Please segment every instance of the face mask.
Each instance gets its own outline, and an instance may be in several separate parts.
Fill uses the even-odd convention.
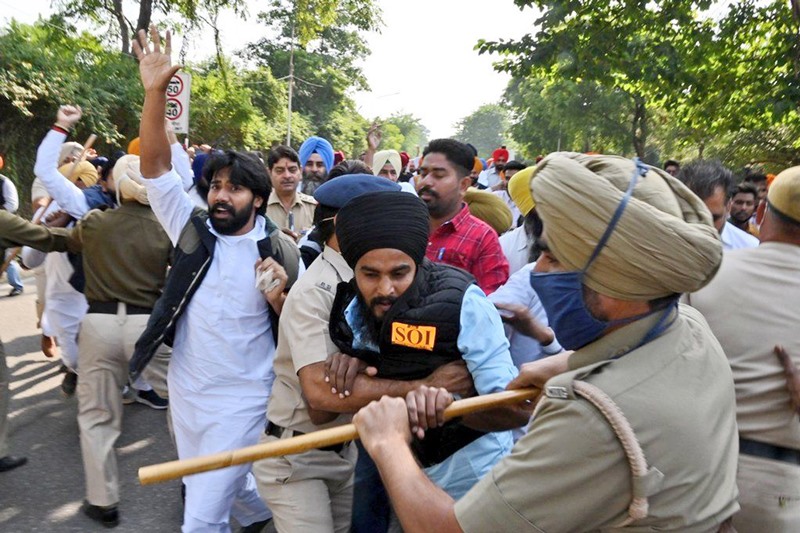
[[[632,322],[640,318],[639,316],[622,320],[610,321],[599,320],[590,313],[583,299],[583,277],[609,239],[631,197],[639,176],[647,172],[647,168],[636,159],[637,168],[626,192],[608,226],[583,269],[578,271],[545,273],[532,272],[530,282],[533,288],[539,297],[547,315],[549,324],[560,344],[568,350],[576,350],[598,339],[606,329],[613,326]]]

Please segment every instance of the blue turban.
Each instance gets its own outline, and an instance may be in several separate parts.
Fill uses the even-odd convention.
[[[202,152],[196,155],[192,163],[192,169],[194,176],[194,183],[196,186],[202,177],[202,171],[205,164],[209,156],[206,153]]]
[[[326,139],[315,136],[311,136],[300,146],[299,155],[301,166],[304,168],[308,160],[311,155],[316,152],[320,155],[328,173],[333,167],[334,155],[333,147]]]

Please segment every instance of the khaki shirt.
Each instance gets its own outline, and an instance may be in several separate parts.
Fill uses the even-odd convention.
[[[338,351],[329,334],[329,318],[338,283],[352,279],[353,272],[339,253],[326,245],[321,255],[310,266],[291,289],[284,304],[279,325],[278,341],[274,362],[275,379],[268,407],[268,419],[278,425],[307,433],[318,429],[341,425],[349,422],[352,415],[343,414],[327,424],[316,426],[311,422],[298,375],[299,370],[308,365],[325,361],[328,355]]]
[[[0,209],[0,249],[11,248],[18,246],[28,246],[46,252],[79,252],[81,248],[80,244],[72,235],[71,230],[60,228],[47,228],[41,225],[34,224],[18,216]],[[4,257],[3,253],[0,258]]]
[[[703,314],[726,354],[733,372],[736,390],[738,431],[745,438],[800,450],[800,420],[792,408],[782,367],[773,351],[775,345],[782,344],[796,365],[800,366],[800,246],[785,243],[765,242],[757,248],[726,252],[719,272],[707,287],[689,296],[688,302]]]
[[[736,480],[738,443],[736,434],[734,390],[730,370],[723,353],[704,320],[695,310],[683,306],[665,333],[641,347],[636,347],[661,316],[661,312],[648,316],[605,336],[571,355],[570,367],[576,369],[553,380],[580,379],[601,388],[621,409],[641,445],[651,472],[642,489],[649,498],[649,516],[624,529],[633,531],[672,530],[686,532],[716,532],[722,522],[738,510]],[[632,495],[631,469],[621,444],[604,416],[588,401],[571,393],[566,398],[546,397],[527,434],[518,441],[511,454],[499,462],[455,507],[456,517],[465,532],[508,531],[545,531],[550,532],[611,531],[627,517]]]
[[[296,192],[295,199],[288,213],[281,203],[274,189],[270,194],[267,204],[266,213],[269,218],[280,228],[300,232],[308,229],[313,226],[314,213],[317,203],[312,196],[307,195],[300,192]],[[290,224],[289,214],[292,214],[293,224]]]

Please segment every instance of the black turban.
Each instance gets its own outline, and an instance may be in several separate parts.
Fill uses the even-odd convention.
[[[392,191],[363,194],[348,202],[336,215],[335,229],[341,253],[350,267],[354,268],[359,259],[371,250],[386,248],[399,250],[407,254],[418,264],[422,262],[427,248],[429,229],[429,214],[425,203],[413,194]]]

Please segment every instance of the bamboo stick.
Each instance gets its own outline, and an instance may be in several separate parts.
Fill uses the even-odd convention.
[[[185,476],[256,461],[266,458],[300,453],[313,449],[342,443],[359,438],[353,423],[340,426],[322,430],[299,436],[184,460],[179,460],[141,467],[139,471],[139,478],[142,485],[154,484]],[[456,401],[446,408],[444,415],[447,420],[480,411],[519,403],[536,398],[541,391],[533,388],[499,392],[492,394],[478,396]]]

